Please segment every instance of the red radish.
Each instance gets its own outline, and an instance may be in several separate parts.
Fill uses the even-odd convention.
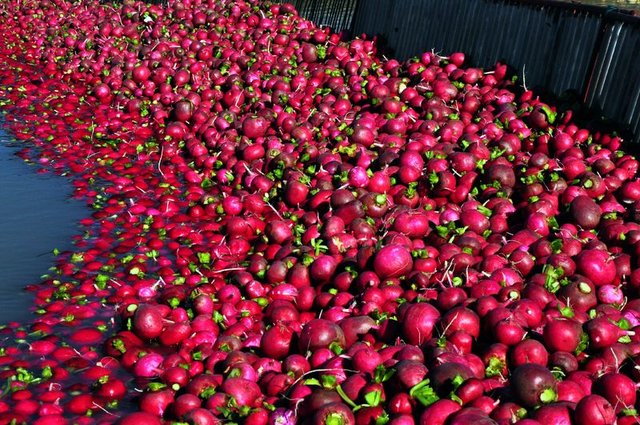
[[[47,1],[12,8],[15,16],[2,24],[0,87],[6,126],[23,149],[20,155],[49,171],[72,176],[77,195],[93,205],[73,252],[58,254],[52,276],[33,288],[38,318],[33,324],[5,326],[0,361],[11,388],[0,403],[0,421],[28,423],[158,422],[324,423],[464,424],[469,423],[626,423],[636,402],[633,369],[626,360],[636,355],[640,274],[631,272],[640,249],[638,160],[621,151],[621,140],[602,131],[578,128],[568,111],[561,115],[529,90],[516,97],[504,63],[485,70],[465,67],[463,53],[443,57],[431,52],[406,63],[378,56],[373,39],[349,40],[302,18],[290,3],[257,6],[251,2],[183,2],[161,5],[125,2],[114,7]],[[551,371],[566,376],[557,384]]]
[[[558,402],[545,405],[536,410],[532,417],[541,424],[550,423],[554,424],[572,423],[572,405],[566,402]]]
[[[261,117],[249,117],[243,121],[242,128],[245,135],[250,138],[253,139],[264,136],[267,130],[268,126],[267,120]]]
[[[593,394],[585,397],[576,405],[574,417],[576,422],[587,425],[613,425],[616,421],[616,415],[613,406],[604,398],[598,395]]]
[[[135,412],[126,415],[117,421],[118,425],[160,425],[162,422],[159,417],[147,413],[141,412]]]
[[[431,305],[426,303],[417,303],[409,305],[404,309],[401,318],[402,322],[402,332],[404,337],[409,344],[421,345],[432,337],[434,329],[440,317],[439,311]]]
[[[170,390],[161,390],[159,391],[146,393],[141,396],[139,404],[141,410],[157,417],[162,417],[168,408],[174,400],[175,396],[174,391]]]
[[[158,337],[162,333],[163,327],[163,318],[159,308],[149,305],[140,305],[136,310],[133,319],[133,328],[137,335],[146,339],[152,339]]]
[[[546,324],[543,335],[545,343],[550,350],[556,351],[575,352],[579,345],[583,334],[581,325],[573,319],[554,319]]]
[[[268,330],[263,334],[260,345],[263,352],[268,356],[272,358],[281,359],[285,357],[289,354],[291,342],[293,335],[293,331],[288,327],[283,324],[276,323],[273,327]]]
[[[595,286],[609,285],[614,284],[616,277],[616,267],[615,263],[608,252],[597,249],[587,249],[580,252],[576,259],[577,272],[582,274],[593,282]]]
[[[413,266],[413,260],[410,253],[406,247],[399,245],[387,245],[378,251],[374,260],[374,268],[377,274],[383,279],[394,277],[401,277],[410,272]]]
[[[133,371],[136,376],[141,377],[147,378],[157,376],[162,372],[160,368],[163,362],[164,358],[159,354],[153,352],[145,354],[136,361]]]
[[[636,385],[632,379],[627,376],[620,373],[607,373],[597,379],[594,385],[594,392],[604,397],[615,408],[616,414],[628,406],[634,406],[636,402]]]
[[[538,364],[542,366],[546,366],[549,358],[547,350],[542,343],[532,339],[525,339],[513,347],[510,355],[511,361],[510,363],[515,367],[526,364]]]
[[[424,410],[420,417],[419,421],[420,425],[444,425],[448,418],[461,409],[460,404],[448,399],[441,399],[432,404]]]

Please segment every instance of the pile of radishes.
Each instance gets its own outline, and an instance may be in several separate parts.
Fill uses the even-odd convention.
[[[249,0],[171,1],[166,4],[10,0],[1,4],[0,97],[6,125],[25,146],[22,155],[48,171],[72,176],[78,194],[93,210],[71,252],[59,253],[57,263],[42,282],[28,287],[35,293],[35,320],[27,324],[12,323],[1,330],[0,378],[6,382],[0,400],[0,423],[61,424],[136,424],[361,425],[566,424],[595,425],[640,423],[636,412],[640,321],[640,182],[637,159],[621,150],[621,138],[573,124],[570,111],[558,111],[512,80],[503,63],[488,71],[465,66],[462,52],[445,57],[431,52],[403,63],[377,56],[373,40],[363,37],[348,41],[299,17],[292,6]]]

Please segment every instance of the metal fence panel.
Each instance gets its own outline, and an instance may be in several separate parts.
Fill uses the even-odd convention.
[[[395,4],[395,0],[360,0],[357,10],[357,13],[354,17],[353,27],[352,31],[354,35],[367,34],[373,36],[388,33],[389,18],[392,9]]]
[[[635,134],[635,141],[640,143],[640,54],[640,25],[616,21],[610,21],[606,26],[601,48],[597,54],[591,83],[588,88],[586,98],[589,106],[602,111],[604,115],[621,121],[629,126],[631,131]]]
[[[358,0],[277,0],[276,3],[283,3],[288,2],[294,5],[300,15],[312,21],[320,26],[330,26],[334,31],[349,30],[352,28],[355,11]]]

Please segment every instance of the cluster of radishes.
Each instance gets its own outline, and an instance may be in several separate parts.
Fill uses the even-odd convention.
[[[431,52],[403,63],[378,57],[372,39],[347,40],[298,16],[293,7],[250,0],[190,0],[157,5],[128,0],[122,3],[11,0],[2,4],[0,94],[7,127],[25,144],[22,155],[49,170],[72,176],[78,194],[94,209],[75,241],[76,251],[60,253],[55,269],[32,289],[36,298],[34,323],[10,325],[1,330],[0,376],[6,383],[0,403],[0,423],[63,424],[67,423],[308,425],[636,424],[639,339],[634,329],[640,324],[640,233],[638,160],[621,150],[621,138],[573,124],[570,110],[560,113],[511,79],[503,63],[490,70],[466,67],[461,52],[446,57]]]

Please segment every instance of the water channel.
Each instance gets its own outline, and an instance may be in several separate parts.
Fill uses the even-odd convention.
[[[19,149],[16,143],[3,128],[0,120],[0,325],[13,321],[26,321],[34,317],[32,312],[33,298],[32,294],[24,290],[25,286],[38,283],[54,264],[54,249],[67,250],[72,248],[71,237],[79,232],[78,221],[89,213],[83,202],[71,198],[73,187],[68,179],[49,173],[37,173],[37,166],[28,164],[15,154]]]

